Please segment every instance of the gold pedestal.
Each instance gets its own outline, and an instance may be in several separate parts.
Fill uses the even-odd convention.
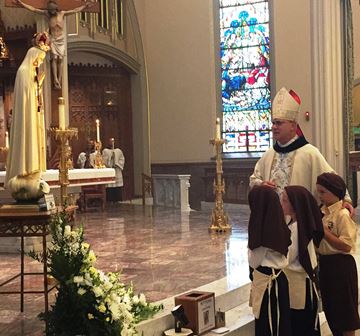
[[[102,155],[101,152],[102,148],[102,144],[101,141],[99,141],[95,143],[95,168],[99,169],[100,168],[105,168],[105,164],[104,166]]]
[[[225,212],[223,206],[223,195],[225,192],[225,185],[223,177],[222,161],[221,154],[221,148],[226,140],[222,139],[214,139],[210,140],[210,144],[214,145],[216,152],[216,177],[214,181],[215,206],[212,213],[212,221],[208,231],[212,232],[222,232],[231,231],[231,225],[229,224],[228,217]]]
[[[61,205],[66,207],[67,203],[67,187],[69,184],[68,170],[69,168],[69,156],[71,153],[69,150],[69,146],[68,142],[71,138],[76,137],[77,139],[78,133],[78,129],[74,128],[62,129],[55,128],[51,128],[50,132],[54,135],[60,149],[60,154],[59,175],[59,179],[61,190]]]

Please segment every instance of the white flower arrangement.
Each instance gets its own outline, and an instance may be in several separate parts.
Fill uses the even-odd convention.
[[[66,212],[55,215],[51,225],[52,239],[52,247],[48,252],[48,262],[49,272],[58,282],[58,291],[55,303],[47,316],[40,316],[48,323],[48,330],[47,335],[74,335],[129,336],[137,334],[135,326],[140,321],[153,315],[164,307],[147,303],[146,299],[144,294],[135,295],[132,283],[128,287],[120,281],[120,274],[111,272],[106,274],[95,267],[96,256],[90,245],[83,240],[83,228],[73,229],[67,222]],[[39,260],[43,260],[42,256],[32,252],[31,256]]]

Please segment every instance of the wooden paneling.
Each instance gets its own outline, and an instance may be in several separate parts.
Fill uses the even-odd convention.
[[[96,129],[95,120],[100,118],[100,134],[103,147],[107,145],[109,137],[115,138],[115,145],[123,151],[125,158],[125,167],[123,173],[124,178],[123,199],[132,199],[134,194],[133,152],[132,131],[131,90],[130,74],[121,68],[90,66],[69,66],[69,126],[78,128],[79,134],[78,140],[73,141],[72,145],[74,162],[76,162],[79,153],[86,148],[86,143],[88,138],[96,139]],[[57,113],[53,113],[53,120],[55,124],[58,118]]]
[[[5,31],[4,25],[0,17],[0,26],[1,36],[3,37],[9,52],[9,58],[0,60],[0,95],[3,103],[4,109],[1,113],[0,120],[0,147],[5,146],[5,131],[10,131],[9,126],[10,128],[11,119],[10,112],[13,108],[12,95],[13,94],[15,78],[17,70],[24,58],[30,46],[33,35],[36,31],[36,27],[32,26],[16,27],[16,29]],[[4,153],[0,153],[0,170],[5,170],[5,163],[6,159]]]

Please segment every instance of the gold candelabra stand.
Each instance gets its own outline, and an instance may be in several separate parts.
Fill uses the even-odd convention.
[[[67,204],[67,196],[68,198],[67,189],[69,182],[68,170],[69,168],[69,156],[71,153],[69,149],[68,141],[72,138],[78,136],[78,129],[76,128],[58,129],[60,128],[50,128],[50,131],[54,136],[60,150],[59,176],[59,180],[61,189],[61,205]]]
[[[102,144],[101,141],[97,141],[96,143],[95,141],[95,168],[99,169],[100,168],[105,168],[105,167],[102,156],[101,152],[102,148]]]
[[[231,231],[231,226],[228,221],[228,217],[224,211],[223,202],[223,195],[225,192],[225,185],[223,177],[223,173],[221,153],[221,148],[226,140],[222,139],[214,139],[210,140],[210,144],[215,145],[216,157],[216,176],[214,182],[215,206],[212,213],[212,221],[208,231],[212,232],[222,232]]]

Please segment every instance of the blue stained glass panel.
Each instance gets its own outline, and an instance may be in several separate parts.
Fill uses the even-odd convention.
[[[270,100],[270,92],[269,88],[251,89],[243,89],[240,87],[234,87],[239,84],[239,79],[234,79],[228,84],[223,82],[222,93],[223,109],[223,113],[227,112],[242,111],[251,109],[260,110],[270,109],[271,105]],[[229,85],[229,88],[224,87],[224,85]]]
[[[257,24],[252,27],[256,33],[251,34],[249,39],[239,39],[237,29],[233,29],[227,28],[221,29],[220,34],[222,45],[221,45],[223,49],[236,48],[251,46],[264,45],[268,43],[267,37],[269,36],[268,25],[261,24]]]
[[[267,46],[263,47],[261,45],[255,46],[243,48],[230,49],[225,52],[221,55],[221,59],[222,71],[234,69],[239,69],[243,68],[249,70],[254,67],[267,67],[267,69],[269,65],[268,56],[269,52]]]
[[[263,151],[271,146],[271,131],[270,61],[269,38],[269,9],[267,0],[220,0],[220,50],[222,78],[223,136],[229,141],[222,149],[226,152],[242,152]]]

